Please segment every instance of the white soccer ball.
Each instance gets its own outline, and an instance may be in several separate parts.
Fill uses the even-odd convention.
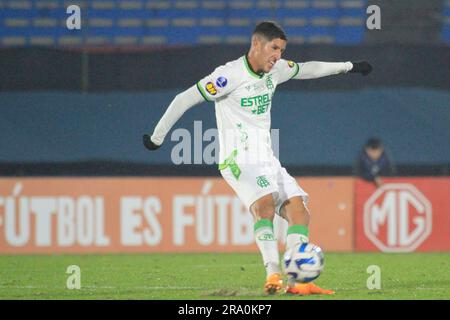
[[[310,243],[299,243],[288,250],[285,254],[283,260],[284,271],[287,276],[300,283],[307,283],[317,279],[320,275],[324,267],[324,255],[320,247]]]

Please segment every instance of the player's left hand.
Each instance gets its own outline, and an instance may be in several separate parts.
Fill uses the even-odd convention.
[[[150,150],[154,150],[158,149],[161,145],[158,145],[154,143],[151,139],[151,136],[148,134],[144,134],[143,137],[143,142],[145,147]]]
[[[372,70],[373,69],[371,65],[366,61],[362,61],[360,62],[352,62],[353,66],[353,68],[348,72],[356,73],[360,73],[364,76],[368,75]]]

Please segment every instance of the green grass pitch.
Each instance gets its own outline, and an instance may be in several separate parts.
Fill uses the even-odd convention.
[[[332,296],[319,295],[303,297],[282,294],[268,297],[263,295],[262,287],[264,282],[265,274],[261,259],[258,253],[232,254],[179,254],[60,255],[42,256],[34,255],[0,256],[0,299],[152,299],[165,300],[218,299],[222,300],[231,299],[259,300],[274,299],[450,299],[450,253],[421,253],[399,254],[365,253],[325,253],[325,271],[315,283],[325,288],[335,290],[336,294]],[[69,276],[66,272],[69,265],[78,265],[81,271],[81,288],[69,290],[65,285]],[[369,265],[378,265],[381,271],[381,289],[367,289],[366,282],[371,275],[366,271]]]

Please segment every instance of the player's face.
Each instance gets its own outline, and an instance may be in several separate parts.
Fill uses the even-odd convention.
[[[370,159],[371,159],[375,161],[379,159],[380,158],[382,154],[384,149],[382,148],[378,148],[374,149],[370,148],[366,148],[366,152]]]
[[[270,41],[266,41],[262,42],[262,45],[260,59],[260,67],[263,72],[267,73],[270,71],[277,61],[281,59],[281,54],[285,51],[286,47],[286,41],[279,38]]]

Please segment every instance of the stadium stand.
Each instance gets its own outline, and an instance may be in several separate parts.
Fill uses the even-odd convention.
[[[109,0],[76,1],[56,0],[0,0],[0,43],[4,46],[28,46],[32,45],[47,46],[140,46],[165,44],[170,45],[186,45],[224,43],[236,44],[247,43],[249,34],[259,20],[277,20],[285,27],[290,39],[294,43],[322,43],[355,44],[363,42],[364,34],[366,0],[231,0],[227,1],[215,0],[133,0],[127,1]],[[80,5],[82,26],[81,30],[67,30],[66,25],[67,14],[65,9],[72,4]]]
[[[444,11],[444,15],[443,13],[444,18],[443,25],[443,31],[442,35],[443,39],[445,42],[450,44],[450,0],[448,0],[445,2]]]

